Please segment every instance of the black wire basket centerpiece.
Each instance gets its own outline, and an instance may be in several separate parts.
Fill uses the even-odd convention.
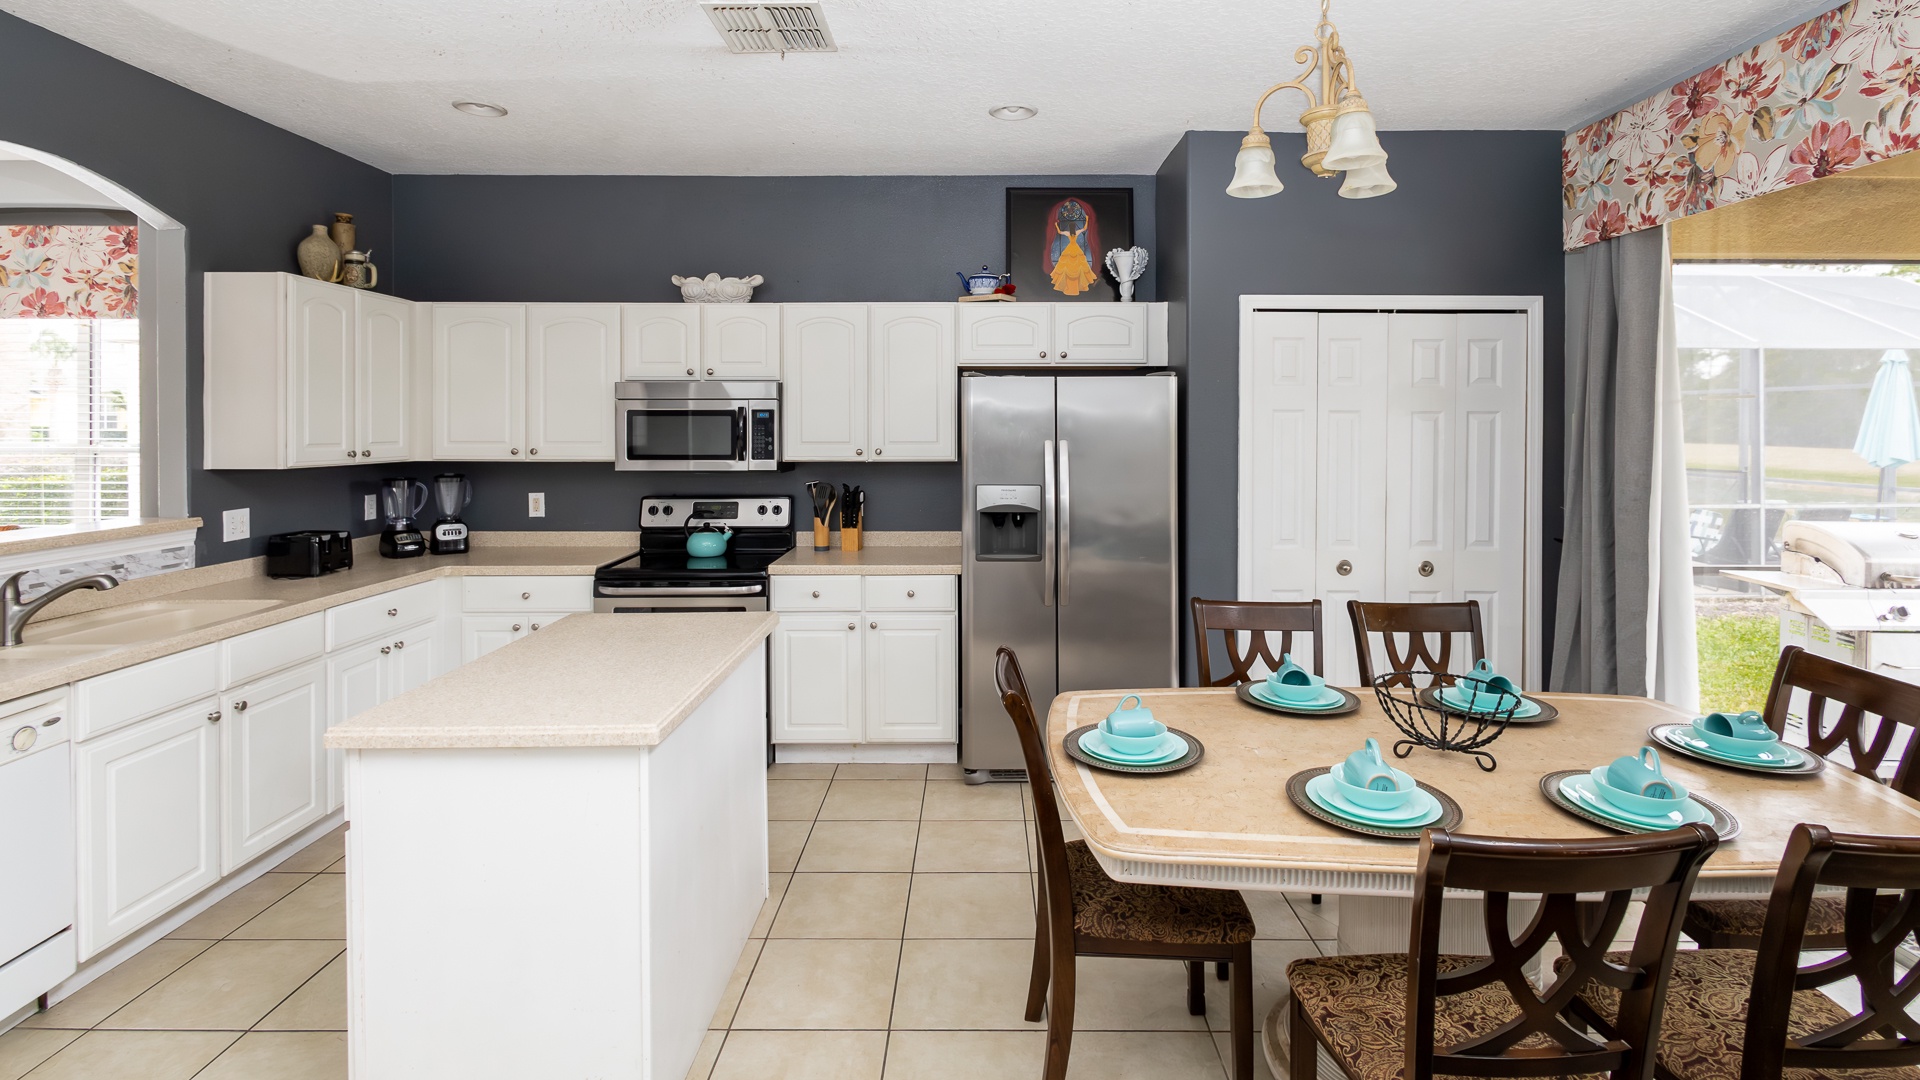
[[[1408,672],[1390,672],[1374,679],[1372,685],[1383,712],[1404,736],[1391,747],[1396,758],[1405,758],[1417,747],[1470,754],[1482,769],[1490,772],[1497,768],[1497,759],[1485,748],[1503,734],[1523,698],[1503,684],[1473,677],[1416,670]],[[1439,702],[1423,703],[1419,695],[1423,686],[1453,686],[1472,693],[1469,704],[1442,709]]]

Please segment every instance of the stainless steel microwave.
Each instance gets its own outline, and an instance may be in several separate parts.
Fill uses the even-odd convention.
[[[625,381],[616,385],[616,469],[636,471],[776,471],[780,464],[780,384],[776,382],[694,381],[681,382]]]

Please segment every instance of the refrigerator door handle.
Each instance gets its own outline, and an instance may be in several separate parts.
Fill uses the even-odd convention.
[[[1044,520],[1043,537],[1043,605],[1051,608],[1056,587],[1055,572],[1055,536],[1056,520],[1054,448],[1052,440],[1043,440],[1043,516]]]
[[[1060,539],[1058,600],[1061,607],[1068,606],[1070,596],[1072,533],[1070,462],[1068,440],[1062,439],[1059,443],[1059,489],[1058,510]]]

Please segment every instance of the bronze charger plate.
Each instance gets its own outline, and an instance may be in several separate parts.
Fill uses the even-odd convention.
[[[1416,698],[1421,705],[1454,715],[1469,716],[1488,716],[1494,714],[1474,713],[1446,703],[1439,695],[1439,687],[1429,686],[1418,691]],[[1505,721],[1509,725],[1531,725],[1543,723],[1556,719],[1558,715],[1557,708],[1553,704],[1522,694],[1521,699],[1539,705],[1540,711],[1532,716],[1522,717],[1515,716]]]
[[[1649,741],[1664,749],[1670,749],[1691,759],[1729,769],[1756,774],[1795,777],[1816,775],[1824,771],[1824,758],[1801,747],[1791,747],[1806,758],[1800,765],[1789,767],[1772,767],[1741,762],[1708,754],[1675,737],[1678,733],[1692,729],[1690,724],[1668,723],[1652,725],[1648,732]]]
[[[1656,827],[1641,827],[1614,820],[1589,811],[1568,799],[1559,790],[1561,781],[1570,776],[1587,775],[1589,770],[1572,769],[1549,772],[1541,778],[1539,786],[1543,795],[1556,806],[1582,819],[1613,831],[1631,835],[1653,834],[1669,830]],[[1710,812],[1710,824],[1722,842],[1730,841],[1739,835],[1741,826],[1737,818],[1718,803],[1696,793],[1690,793],[1690,798]]]
[[[1418,787],[1435,798],[1441,807],[1441,815],[1433,821],[1414,827],[1394,827],[1370,824],[1338,815],[1319,806],[1305,793],[1308,782],[1320,775],[1330,772],[1330,767],[1315,767],[1295,773],[1287,781],[1286,792],[1292,802],[1311,817],[1344,830],[1373,837],[1418,840],[1425,829],[1450,829],[1458,827],[1464,818],[1461,807],[1450,795],[1424,782],[1416,780]]]
[[[1311,718],[1348,715],[1359,709],[1361,701],[1359,697],[1343,688],[1329,687],[1344,696],[1344,703],[1333,707],[1317,709],[1291,707],[1261,700],[1252,693],[1252,683],[1242,683],[1235,687],[1236,696],[1242,701],[1257,708],[1289,716]]]
[[[1169,727],[1168,731],[1179,736],[1187,742],[1189,748],[1186,754],[1172,761],[1153,765],[1130,765],[1103,760],[1083,751],[1078,742],[1084,734],[1097,728],[1098,724],[1088,724],[1073,729],[1063,738],[1063,749],[1074,761],[1092,768],[1119,773],[1149,775],[1177,772],[1195,765],[1204,756],[1204,747],[1196,737],[1182,730]]]

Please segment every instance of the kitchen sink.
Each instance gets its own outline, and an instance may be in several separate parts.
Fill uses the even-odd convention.
[[[25,643],[10,650],[0,650],[0,654],[47,646],[116,646],[161,639],[245,616],[280,604],[273,600],[200,600],[192,601],[151,601],[118,606],[40,623],[31,621],[21,632]]]

